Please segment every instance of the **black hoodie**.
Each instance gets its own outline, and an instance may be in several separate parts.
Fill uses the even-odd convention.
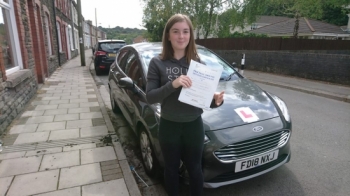
[[[179,60],[173,58],[169,60],[161,60],[158,55],[157,57],[152,58],[149,65],[147,77],[146,96],[147,100],[150,104],[157,103],[161,103],[161,117],[167,120],[178,122],[189,122],[194,120],[198,118],[203,112],[202,108],[198,108],[179,101],[178,98],[182,88],[183,87],[175,88],[172,85],[172,81],[181,75],[187,75],[187,71],[190,65],[186,62],[186,58],[184,57]],[[216,107],[214,99],[210,107]]]

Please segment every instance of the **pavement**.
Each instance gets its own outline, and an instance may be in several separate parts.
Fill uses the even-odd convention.
[[[3,150],[0,154],[0,196],[7,195],[39,195],[43,196],[62,195],[79,196],[102,195],[111,195],[121,196],[128,195],[137,196],[141,194],[108,114],[106,108],[110,108],[109,95],[106,88],[100,88],[104,84],[91,74],[91,50],[85,50],[86,66],[81,66],[80,56],[74,58],[67,62],[55,71],[38,90],[36,95],[32,98],[23,111],[13,122],[1,138],[3,142]],[[244,70],[244,76],[255,82],[272,85],[325,97],[341,101],[350,102],[350,86],[337,85],[328,83],[285,76],[248,70]]]
[[[55,71],[39,88],[36,95],[32,98],[23,111],[12,123],[1,138],[3,142],[3,150],[0,154],[0,196],[7,195],[14,195],[18,196],[31,195],[49,196],[56,195],[85,196],[95,195],[136,196],[141,195],[125,155],[107,112],[102,96],[90,72],[91,50],[85,50],[86,66],[81,66],[80,56],[71,59]]]

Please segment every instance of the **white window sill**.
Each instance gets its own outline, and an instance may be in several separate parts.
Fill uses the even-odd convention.
[[[27,79],[28,78],[32,77],[32,71],[28,69],[22,69],[24,70],[19,70],[7,76],[6,84],[5,85],[6,88],[13,88],[15,87],[23,81]]]

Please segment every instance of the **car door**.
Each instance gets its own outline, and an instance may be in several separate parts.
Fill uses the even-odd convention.
[[[125,68],[125,72],[128,77],[131,78],[134,84],[134,89],[128,89],[126,90],[128,95],[129,100],[128,102],[130,119],[132,119],[134,126],[137,122],[140,118],[142,120],[141,114],[143,109],[143,107],[147,106],[146,98],[145,93],[146,83],[146,79],[145,75],[143,71],[142,65],[139,58],[137,54],[134,50],[133,52],[131,52],[127,63]]]
[[[111,67],[109,80],[109,84],[111,89],[111,95],[116,102],[118,106],[129,123],[131,123],[132,122],[129,115],[128,114],[127,103],[129,100],[128,95],[126,91],[126,89],[119,87],[118,82],[123,78],[127,77],[125,73],[124,72],[125,68],[129,55],[129,50],[127,49],[123,49],[118,52],[117,57],[115,63],[115,65]]]

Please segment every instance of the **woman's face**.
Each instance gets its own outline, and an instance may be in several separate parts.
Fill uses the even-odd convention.
[[[184,22],[178,22],[176,23],[170,28],[169,33],[169,40],[171,43],[174,50],[174,51],[185,50],[189,42],[190,38],[190,28],[187,22],[183,21]]]

